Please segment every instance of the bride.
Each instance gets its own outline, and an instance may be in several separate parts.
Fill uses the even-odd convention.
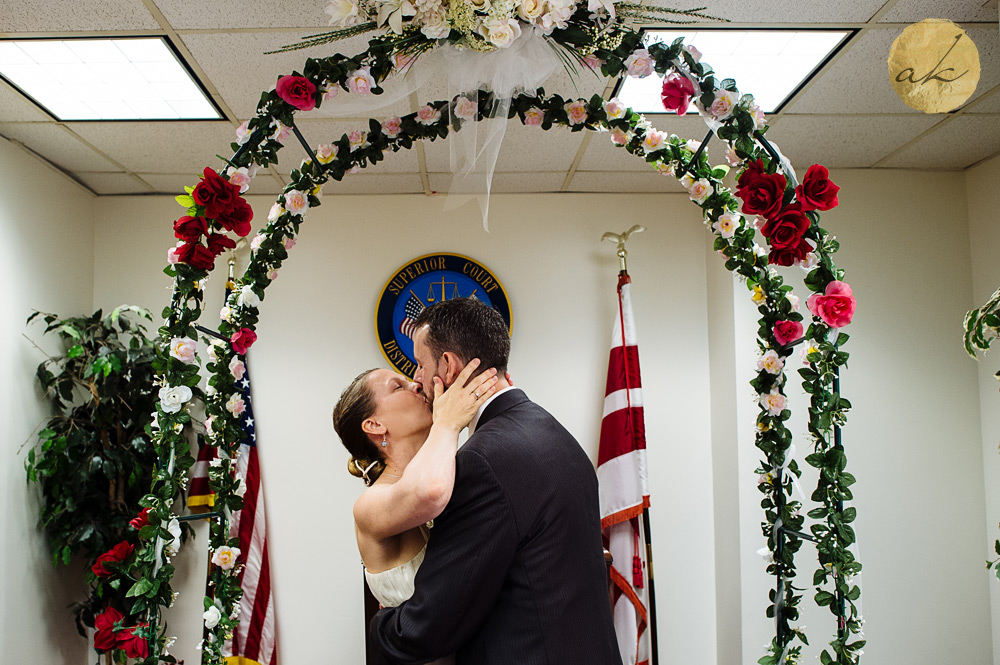
[[[449,389],[444,391],[441,379],[434,377],[433,413],[430,403],[419,390],[419,385],[392,371],[385,369],[368,370],[360,375],[344,390],[333,411],[334,429],[351,455],[348,465],[350,474],[363,478],[367,487],[354,505],[356,536],[368,584],[375,598],[385,607],[397,606],[413,595],[415,574],[422,561],[433,520],[444,510],[450,500],[455,478],[455,459],[459,433],[496,390],[496,369],[490,369],[469,379],[481,362],[475,358],[463,370]]]

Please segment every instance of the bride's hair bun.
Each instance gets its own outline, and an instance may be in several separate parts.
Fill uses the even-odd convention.
[[[383,460],[375,460],[359,459],[352,457],[348,461],[348,470],[351,475],[361,478],[365,481],[366,485],[371,485],[381,474],[385,468],[385,464]]]
[[[333,411],[333,427],[351,456],[347,464],[348,471],[355,477],[363,478],[367,485],[371,485],[379,476],[385,467],[381,451],[362,429],[361,424],[374,413],[376,404],[374,395],[368,383],[368,376],[373,370],[367,370],[354,379],[341,395]]]

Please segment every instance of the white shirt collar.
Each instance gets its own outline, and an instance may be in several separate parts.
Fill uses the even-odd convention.
[[[480,407],[468,426],[468,431],[470,437],[474,432],[482,415],[487,407],[498,397],[504,393],[514,388],[516,386],[509,386],[498,391],[493,395],[482,405]]]

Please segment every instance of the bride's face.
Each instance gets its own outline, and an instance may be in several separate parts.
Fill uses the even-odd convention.
[[[430,404],[419,391],[419,385],[390,370],[382,369],[372,372],[369,378],[370,385],[376,401],[376,408],[371,419],[386,427],[388,439],[392,439],[425,432],[430,428],[432,421]]]

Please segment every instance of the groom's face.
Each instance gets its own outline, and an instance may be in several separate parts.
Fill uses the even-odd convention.
[[[414,334],[414,356],[417,362],[417,367],[414,377],[414,381],[419,384],[424,395],[429,402],[433,402],[434,396],[433,377],[440,377],[446,389],[448,385],[445,374],[446,366],[442,356],[437,356],[426,343],[427,331],[426,324]]]

